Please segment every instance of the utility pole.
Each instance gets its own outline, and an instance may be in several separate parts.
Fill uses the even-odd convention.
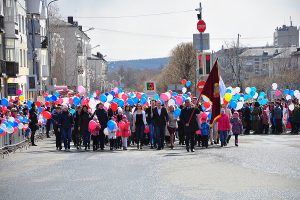
[[[197,91],[198,75],[198,66],[196,66],[195,80],[194,87],[194,93],[196,97],[197,95]],[[199,15],[198,13],[197,16],[198,20],[202,20],[202,6],[200,1],[199,3],[199,8],[198,8],[194,10],[199,11]],[[203,51],[203,36],[201,31],[200,33],[200,55],[202,55]]]
[[[241,67],[239,63],[239,47],[240,39],[241,35],[239,33],[238,36],[237,40],[236,55],[236,65],[237,75],[236,80],[237,78],[236,82],[237,86],[241,87],[242,86],[241,83],[241,76],[240,78],[241,74]]]
[[[33,71],[33,75],[36,75],[37,79],[36,78],[37,82],[39,82],[38,69],[37,71],[35,60],[36,60],[35,43],[35,29],[34,25],[35,27],[34,20],[34,14],[31,14],[31,23],[32,39],[31,37],[32,41],[32,63]],[[37,87],[37,90],[33,92],[34,94],[34,101],[37,101],[38,89]],[[38,85],[37,83],[36,85]]]

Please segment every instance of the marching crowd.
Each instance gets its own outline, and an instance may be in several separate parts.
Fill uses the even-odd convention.
[[[69,152],[72,140],[77,149],[83,148],[86,150],[91,148],[95,151],[99,149],[104,150],[106,145],[111,150],[120,149],[127,150],[127,147],[135,145],[137,149],[142,149],[147,146],[153,149],[161,150],[167,147],[173,150],[176,138],[178,139],[178,145],[185,145],[187,151],[194,152],[195,146],[206,148],[210,145],[220,144],[222,148],[228,144],[233,134],[234,136],[234,144],[238,147],[238,135],[243,134],[248,135],[252,129],[253,134],[280,134],[290,129],[292,134],[298,134],[300,123],[300,109],[298,99],[293,100],[294,108],[292,111],[288,108],[286,100],[279,99],[264,106],[260,106],[259,102],[245,103],[243,108],[237,112],[233,109],[229,109],[227,105],[223,105],[220,111],[221,115],[212,122],[208,114],[202,110],[201,103],[197,103],[197,99],[188,97],[180,107],[181,111],[180,113],[175,112],[177,106],[171,105],[163,105],[160,100],[151,100],[149,107],[143,106],[139,103],[134,106],[127,105],[114,111],[110,108],[106,108],[102,102],[96,106],[96,110],[92,113],[87,105],[79,106],[70,108],[66,105],[59,105],[52,104],[47,106],[43,105],[45,110],[52,113],[51,117],[45,121],[45,125],[47,137],[49,137],[50,126],[52,124],[56,140],[56,146],[57,150],[62,150],[62,143],[65,150]],[[29,110],[26,104],[20,105],[12,103],[4,109],[1,109],[1,122],[5,121],[12,117],[17,119],[20,115],[23,119],[29,119],[22,121],[27,133],[31,133],[30,137],[32,145],[36,146],[34,137],[36,132],[40,127],[38,116],[37,107],[34,102]],[[71,109],[76,109],[75,113],[70,112]]]

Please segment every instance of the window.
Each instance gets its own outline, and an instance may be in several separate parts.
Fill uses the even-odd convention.
[[[9,61],[15,61],[15,39],[11,39],[7,38],[5,41],[6,43],[6,60]]]
[[[24,59],[24,67],[27,67],[27,57],[26,50],[23,51],[24,55],[23,53],[24,57],[23,55]]]
[[[20,67],[23,67],[23,61],[22,56],[23,58],[22,54],[23,55],[22,49],[20,49],[20,60],[19,61]]]
[[[22,32],[21,27],[21,15],[18,15],[18,19],[19,27],[19,32]]]
[[[25,32],[25,23],[24,16],[22,16],[22,30],[23,34],[27,34]]]

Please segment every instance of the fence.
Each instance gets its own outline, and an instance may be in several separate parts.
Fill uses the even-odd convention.
[[[8,134],[2,137],[0,135],[0,155],[4,158],[5,155],[9,155],[10,152],[14,152],[19,149],[20,150],[24,148],[26,149],[30,146],[29,145],[30,138],[25,136],[25,131],[21,130],[18,130],[16,133]],[[43,125],[37,132],[36,130],[35,139],[36,140],[43,139],[45,127]]]

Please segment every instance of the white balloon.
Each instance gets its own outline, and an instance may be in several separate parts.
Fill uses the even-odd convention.
[[[9,128],[6,130],[8,131],[6,132],[10,134],[14,132],[14,128]]]
[[[187,88],[185,87],[182,88],[182,93],[186,93],[187,92]]]
[[[177,103],[175,103],[174,99],[170,99],[168,102],[168,106],[174,105],[173,106]]]
[[[107,102],[105,102],[104,105],[104,107],[108,109],[110,106],[111,105]]]
[[[299,90],[295,90],[294,92],[294,96],[299,99],[300,98],[300,94]]]
[[[236,93],[240,93],[241,90],[240,87],[236,87],[235,90]]]
[[[293,111],[295,107],[294,104],[291,104],[288,106],[289,110]]]
[[[289,95],[287,95],[286,98],[286,100],[291,100],[291,96]]]
[[[9,117],[8,120],[8,121],[13,122],[15,121],[13,117]]]
[[[113,97],[110,93],[107,97],[107,101],[110,102],[113,100]]]
[[[24,124],[22,123],[21,122],[18,126],[18,129],[23,129],[24,128]]]
[[[105,135],[109,135],[108,128],[105,128],[103,131]]]
[[[248,95],[251,91],[251,88],[250,87],[246,87],[245,91]]]
[[[257,91],[253,97],[255,99],[259,98],[258,97],[258,94]]]
[[[235,110],[239,110],[243,108],[243,102],[238,102],[237,104],[237,108],[236,106]]]
[[[278,83],[273,83],[272,85],[272,89],[275,90],[277,90],[278,85],[276,84]]]

